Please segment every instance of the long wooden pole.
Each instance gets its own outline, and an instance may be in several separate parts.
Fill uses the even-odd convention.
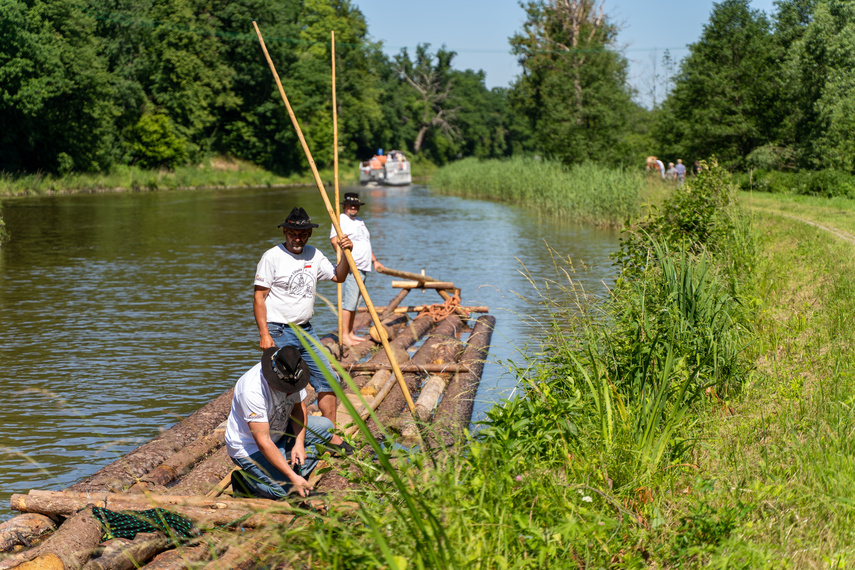
[[[340,219],[339,175],[339,158],[338,135],[337,119],[336,76],[335,35],[334,30],[331,31],[332,87],[333,124],[334,134],[334,186],[336,219]],[[342,283],[337,283],[338,332],[339,345],[343,352],[344,346],[343,300],[342,287]],[[341,249],[336,247],[336,258],[337,264],[341,262]]]
[[[278,74],[266,48],[264,41],[256,22],[252,22],[259,39],[263,52],[272,72],[280,94],[299,139],[313,174],[316,184],[324,202],[329,216],[336,231],[337,236],[340,240],[343,236],[338,218],[332,208],[310,151],[283,88]],[[389,359],[400,387],[405,397],[409,410],[415,415],[415,405],[410,394],[394,353],[378,315],[375,310],[352,254],[351,250],[342,250],[374,323],[378,329],[383,347]]]

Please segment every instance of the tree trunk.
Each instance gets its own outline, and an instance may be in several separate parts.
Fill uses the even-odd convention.
[[[419,153],[424,140],[425,135],[429,128],[429,125],[423,125],[420,129],[415,140],[414,145],[414,153],[417,154]]]

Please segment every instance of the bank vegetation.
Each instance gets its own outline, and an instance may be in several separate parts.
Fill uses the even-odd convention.
[[[797,219],[805,203],[822,205],[821,199],[800,197],[798,205],[769,195],[740,194],[727,171],[713,164],[625,233],[621,250],[614,257],[621,276],[604,301],[594,302],[573,276],[557,268],[555,280],[530,283],[556,315],[549,336],[527,361],[513,365],[521,383],[518,393],[490,410],[478,430],[451,448],[408,449],[395,445],[392,435],[350,466],[347,475],[358,488],[359,513],[334,515],[309,532],[282,530],[272,558],[297,563],[310,559],[323,567],[471,568],[614,567],[844,567],[855,563],[848,492],[853,482],[851,430],[855,428],[855,359],[850,350],[855,334],[847,323],[855,307],[853,204],[848,203],[849,221],[830,233],[832,208],[819,209],[808,219]],[[564,301],[555,299],[556,289],[566,292]]]

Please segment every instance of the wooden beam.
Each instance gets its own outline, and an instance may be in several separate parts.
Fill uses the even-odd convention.
[[[420,373],[439,374],[446,373],[450,374],[462,372],[470,372],[470,368],[466,364],[452,363],[446,364],[408,364],[401,366],[401,370],[406,373]],[[387,365],[366,363],[357,363],[347,367],[347,372],[375,372],[383,370],[391,370],[391,367]]]
[[[456,288],[452,282],[424,281],[392,281],[391,285],[393,288],[410,289],[420,288],[427,289],[441,289],[443,290]]]
[[[423,282],[428,281],[438,281],[438,279],[422,274],[392,269],[388,267],[385,267],[380,273],[395,277],[399,277],[403,279],[414,280]]]
[[[415,306],[407,306],[394,308],[392,312],[395,314],[409,313],[413,312],[418,313],[429,309],[433,305],[419,305]],[[460,309],[466,310],[470,313],[489,313],[489,307],[485,306],[469,306],[465,307],[461,306]],[[358,312],[367,312],[367,308],[363,307],[359,307]],[[378,310],[385,309],[384,307],[377,307]],[[439,302],[437,305],[441,305]]]

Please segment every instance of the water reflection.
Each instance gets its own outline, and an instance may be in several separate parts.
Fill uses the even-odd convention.
[[[294,205],[303,205],[321,226],[310,241],[330,255],[325,209],[315,188],[298,188],[84,195],[5,200],[5,219],[13,240],[0,250],[0,380],[5,404],[0,411],[0,445],[5,469],[0,474],[0,499],[4,504],[10,494],[34,488],[63,488],[95,471],[229,388],[258,357],[257,334],[251,307],[253,272],[262,252],[281,240],[277,226]],[[461,287],[464,304],[488,305],[499,322],[475,410],[476,418],[517,383],[497,362],[518,359],[518,351],[541,332],[520,322],[518,314],[544,319],[547,308],[529,306],[519,298],[533,293],[522,271],[525,267],[536,279],[555,278],[553,259],[545,244],[590,269],[576,277],[591,292],[601,292],[613,273],[607,256],[617,245],[617,232],[562,222],[523,208],[496,203],[434,195],[425,187],[358,189],[365,204],[360,213],[370,228],[376,255],[387,267],[425,273]],[[392,295],[388,277],[372,273],[367,282],[376,304],[384,304]],[[314,322],[320,332],[335,329],[334,313],[318,302]],[[413,291],[407,304],[437,303],[437,293]],[[334,300],[335,284],[321,283],[318,293]]]

